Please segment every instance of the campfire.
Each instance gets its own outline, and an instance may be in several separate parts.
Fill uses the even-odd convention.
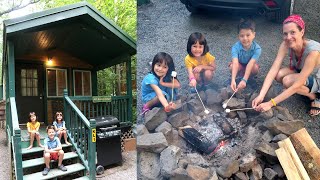
[[[278,106],[264,113],[258,113],[250,108],[252,100],[258,95],[253,89],[248,88],[242,92],[234,93],[229,88],[212,89],[182,96],[177,101],[177,108],[174,112],[166,113],[160,108],[154,108],[145,115],[145,123],[137,125],[138,172],[138,176],[142,179],[218,179],[218,177],[224,178],[247,179],[287,179],[275,152],[279,147],[277,142],[284,140],[291,134],[304,127],[303,121],[294,119],[287,109],[282,107]],[[271,87],[265,99],[268,99],[275,96]],[[209,112],[204,112],[204,106]]]

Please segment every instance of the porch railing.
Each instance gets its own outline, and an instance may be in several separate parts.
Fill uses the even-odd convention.
[[[7,99],[6,106],[7,112],[6,114],[7,136],[8,140],[11,144],[13,160],[14,160],[14,165],[15,179],[20,180],[24,179],[23,178],[22,158],[21,147],[21,130],[19,127],[18,117],[17,113],[15,97],[11,97]]]
[[[93,118],[89,121],[73,102],[67,94],[66,89],[64,92],[64,119],[68,128],[68,135],[70,138],[71,142],[74,146],[87,171],[89,171],[89,179],[96,179],[96,122]]]
[[[74,102],[87,118],[94,118],[100,116],[111,115],[117,117],[120,122],[131,122],[132,120],[132,114],[131,116],[129,109],[131,105],[129,104],[130,97],[127,95],[123,96],[112,96],[110,102],[93,102],[93,97],[70,97],[70,99]]]

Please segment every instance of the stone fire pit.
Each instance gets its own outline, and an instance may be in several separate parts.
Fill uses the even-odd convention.
[[[258,113],[253,110],[240,111],[225,113],[222,105],[232,94],[231,90],[226,88],[216,89],[212,88],[199,92],[206,106],[211,112],[205,115],[203,107],[196,94],[190,94],[181,96],[177,102],[177,110],[167,114],[162,108],[154,108],[145,114],[144,120],[144,124],[137,125],[138,174],[138,179],[180,179],[211,180],[231,178],[243,180],[260,179],[287,179],[276,156],[275,151],[278,147],[277,142],[286,138],[292,133],[304,127],[303,121],[294,119],[287,109],[280,106],[274,107],[270,111],[263,113]],[[249,87],[244,91],[236,94],[228,103],[228,109],[242,108],[251,106],[251,102],[257,94],[254,90]],[[189,141],[193,138],[183,136],[183,129],[187,126],[191,127],[193,132],[204,140],[198,141]],[[214,148],[204,152],[197,146],[201,145],[201,141],[218,145]],[[266,97],[267,100],[275,96],[271,87]]]

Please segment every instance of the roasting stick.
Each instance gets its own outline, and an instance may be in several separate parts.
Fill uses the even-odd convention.
[[[171,102],[173,102],[174,90],[174,80],[177,75],[177,72],[173,71],[171,72],[172,80],[172,95]]]
[[[233,109],[226,109],[225,112],[228,113],[233,111],[237,111],[246,110],[255,109],[251,107],[252,108],[247,108]]]
[[[229,101],[230,101],[237,91],[237,88],[235,92],[234,90],[234,92],[230,98],[229,98],[227,102],[223,104],[223,108],[225,109],[226,108]]]
[[[203,102],[196,88],[196,86],[194,87],[197,94],[205,110],[204,112],[207,114],[209,114],[209,110],[205,107]]]

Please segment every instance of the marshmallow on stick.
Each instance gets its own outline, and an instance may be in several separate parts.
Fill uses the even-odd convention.
[[[176,71],[172,71],[171,74],[171,75],[174,79],[177,75],[177,72]]]
[[[255,109],[253,108],[243,108],[239,109],[226,109],[225,112],[228,113],[229,113],[233,111],[237,111],[246,110]]]
[[[174,86],[174,79],[177,75],[177,72],[176,71],[172,71],[171,73],[172,79],[172,93],[171,102],[173,102]]]

